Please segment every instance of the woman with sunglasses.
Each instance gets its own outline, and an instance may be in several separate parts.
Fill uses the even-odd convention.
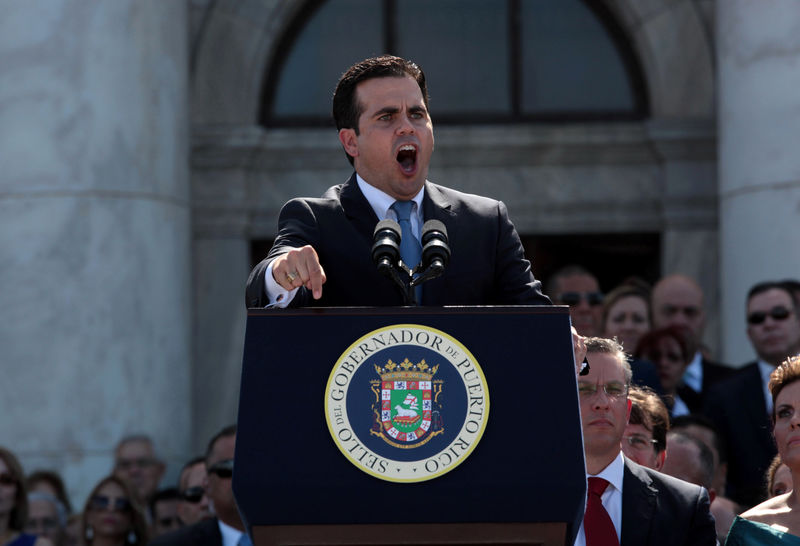
[[[22,532],[26,523],[28,510],[27,497],[27,492],[25,487],[23,470],[16,456],[8,449],[0,447],[0,543],[4,546],[53,546],[48,539]]]
[[[787,546],[800,545],[800,494],[800,490],[796,488],[771,498],[745,512],[734,520],[725,543],[729,546],[745,546],[750,545],[769,546],[778,544]],[[800,483],[800,355],[787,359],[771,373],[768,386],[773,402],[772,419],[773,423],[772,432],[781,460],[789,469],[794,483]]]
[[[148,539],[146,521],[141,508],[135,504],[131,491],[128,485],[118,477],[112,475],[101,480],[94,488],[90,494],[84,507],[83,516],[83,529],[86,546],[135,546],[147,544]]]

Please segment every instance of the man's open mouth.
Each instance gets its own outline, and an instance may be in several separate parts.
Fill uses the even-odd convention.
[[[404,145],[399,148],[396,158],[397,161],[400,165],[402,170],[406,173],[410,174],[415,171],[417,149],[412,145]]]

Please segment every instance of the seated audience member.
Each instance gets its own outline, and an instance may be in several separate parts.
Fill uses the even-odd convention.
[[[101,480],[92,490],[88,497],[83,510],[83,534],[86,546],[139,546],[147,543],[148,539],[146,522],[143,510],[139,505],[128,482],[115,475],[111,475]]]
[[[680,433],[694,438],[704,443],[710,450],[712,454],[714,471],[711,486],[716,494],[711,503],[711,512],[715,519],[718,536],[722,543],[735,516],[743,510],[734,502],[723,495],[726,486],[727,458],[725,446],[712,421],[704,415],[695,413],[674,418],[671,425],[671,431]]]
[[[682,378],[692,354],[686,332],[676,327],[667,327],[654,330],[643,336],[636,350],[636,357],[648,360],[654,363],[660,379],[664,400],[669,410],[671,418],[684,415],[700,409],[700,400],[696,393],[684,385]]]
[[[150,499],[157,490],[166,468],[165,464],[157,457],[152,440],[147,435],[133,435],[124,438],[119,442],[115,450],[115,461],[113,474],[130,483],[137,502],[140,506],[147,507]]]
[[[62,546],[64,539],[64,533],[67,521],[67,515],[65,507],[57,498],[49,493],[38,491],[28,493],[28,516],[25,531],[31,534],[46,537],[56,546]]]
[[[711,501],[711,511],[715,521],[716,534],[720,542],[724,542],[725,537],[736,515],[735,511],[730,509],[731,503],[717,505],[717,491],[713,488],[714,464],[714,457],[711,449],[699,439],[679,432],[670,432],[667,437],[667,455],[666,462],[661,471],[666,474],[688,482],[703,486],[708,490]]]
[[[205,484],[207,477],[205,458],[201,456],[193,459],[186,463],[181,471],[178,483],[180,495],[180,500],[178,504],[178,515],[183,525],[192,525],[202,520],[214,518],[209,506],[209,501],[206,491]]]
[[[36,470],[28,475],[26,482],[28,493],[41,492],[48,493],[56,497],[62,504],[66,511],[67,516],[72,515],[72,506],[63,481],[61,477],[56,471],[50,470]]]
[[[0,446],[0,543],[4,546],[51,546],[52,544],[49,539],[24,532],[28,510],[28,503],[23,470],[16,456],[8,449]]]
[[[704,413],[711,418],[728,446],[728,467],[726,495],[743,507],[751,507],[765,500],[764,475],[776,452],[775,442],[770,433],[772,426],[769,416],[773,413],[772,400],[767,386],[771,372],[788,357],[800,353],[800,320],[791,290],[780,282],[769,281],[756,284],[749,291],[746,298],[747,335],[759,360],[743,367],[732,377],[714,386],[708,393]]]
[[[769,467],[767,471],[766,477],[767,498],[771,498],[786,493],[793,489],[793,482],[790,469],[780,460],[780,455],[776,455]]]
[[[631,405],[629,421],[625,429],[622,445],[622,451],[626,457],[633,460],[639,464],[655,470],[660,470],[664,463],[665,456],[667,432],[669,427],[669,417],[667,409],[662,400],[652,390],[631,385],[628,395]]]
[[[615,288],[606,295],[603,301],[603,337],[610,338],[616,338],[629,356],[633,354],[642,336],[650,330],[651,326],[650,297],[647,285],[642,281],[631,280]],[[646,386],[660,394],[662,389],[655,365],[648,361],[631,357],[629,359],[633,373],[633,383],[637,385]]]
[[[712,486],[713,474],[713,455],[710,449],[704,443],[697,439],[681,433],[671,432],[667,436],[667,454],[666,461],[661,471],[666,474],[704,487],[708,490],[712,503],[716,494]]]
[[[183,526],[178,514],[177,508],[181,498],[177,488],[172,487],[160,490],[152,497],[149,508],[153,519],[150,534],[151,538],[180,528]]]
[[[651,329],[650,295],[646,285],[633,282],[617,286],[606,295],[603,301],[603,311],[602,320],[604,337],[617,339],[627,353],[632,353],[636,348],[642,336]]]
[[[216,516],[212,519],[205,519],[200,522],[160,536],[152,541],[152,546],[190,546],[201,545],[208,546],[237,545],[252,545],[240,518],[231,487],[236,431],[235,424],[225,428],[214,436],[209,443],[206,454],[207,480],[206,490]]]
[[[735,545],[743,545],[800,544],[800,493],[793,490],[768,499],[737,517],[729,533],[726,544]],[[800,355],[787,359],[770,374],[769,388],[772,400],[773,434],[781,460],[787,465],[794,481],[796,476],[800,477],[800,430]]]
[[[597,336],[601,334],[602,328],[602,311],[603,295],[600,291],[599,284],[595,276],[583,267],[576,265],[570,265],[562,268],[549,277],[545,293],[550,297],[554,304],[569,306],[572,325],[581,336]]]
[[[586,511],[576,539],[575,545],[602,546],[645,544],[653,546],[688,544],[715,544],[714,521],[710,514],[708,492],[701,487],[686,483],[638,464],[623,456],[620,445],[625,432],[631,405],[627,394],[632,374],[622,347],[611,339],[589,338],[585,340],[589,368],[588,374],[577,378],[588,484]]]
[[[664,277],[655,284],[652,291],[652,299],[653,327],[657,329],[673,326],[681,329],[687,334],[693,353],[683,378],[685,386],[693,391],[694,397],[698,399],[701,406],[710,387],[722,380],[733,375],[736,371],[725,365],[710,360],[701,350],[702,340],[706,324],[706,315],[704,307],[704,295],[702,289],[694,279],[682,274],[672,274]]]

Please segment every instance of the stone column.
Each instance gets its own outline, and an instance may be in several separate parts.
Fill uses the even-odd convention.
[[[718,111],[721,281],[724,361],[734,364],[744,363],[755,356],[745,333],[745,299],[747,290],[756,282],[800,276],[800,103],[800,9],[794,0],[775,0],[767,3],[754,0],[726,0],[717,3],[717,41],[719,80],[719,107]]]
[[[113,445],[124,435],[144,432],[152,436],[161,455],[173,464],[171,475],[188,454],[191,423],[191,226],[188,178],[187,107],[187,2],[180,0],[115,0],[107,3],[76,0],[34,0],[6,3],[0,23],[0,165],[0,337],[2,378],[0,382],[0,442],[17,453],[26,471],[49,467],[61,471],[78,511],[91,487],[111,470]]]

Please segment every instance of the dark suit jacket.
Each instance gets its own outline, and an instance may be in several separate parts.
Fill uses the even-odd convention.
[[[746,507],[751,507],[765,500],[765,486],[764,477],[766,469],[777,452],[773,439],[771,419],[768,415],[761,377],[757,363],[753,362],[742,368],[733,376],[712,387],[706,398],[705,412],[713,421],[727,444],[728,462],[727,485],[726,493],[729,498]]]
[[[625,457],[625,467],[623,480],[622,505],[621,546],[647,545],[651,546],[710,545],[716,544],[715,522],[709,511],[710,502],[707,491],[703,488],[639,465]]]
[[[703,378],[702,383],[702,393],[707,393],[712,386],[736,374],[738,370],[729,366],[709,360],[703,356],[702,361]]]
[[[316,250],[327,277],[321,300],[314,301],[309,291],[301,288],[291,303],[291,307],[314,306],[392,306],[403,305],[402,293],[394,283],[379,273],[371,257],[374,227],[379,220],[359,188],[354,175],[345,184],[332,187],[320,198],[293,199],[284,206],[280,214],[278,235],[268,257],[256,266],[248,279],[246,301],[248,307],[264,307],[268,302],[264,287],[264,275],[270,262],[288,250],[309,244]],[[440,220],[447,228],[452,256],[443,276],[423,284],[422,305],[549,304],[549,299],[541,293],[540,284],[533,276],[517,233],[509,219],[505,205],[492,199],[464,193],[426,182],[422,216],[427,220]]]
[[[217,518],[213,518],[204,520],[193,525],[182,528],[165,534],[155,538],[148,544],[151,546],[222,546],[222,536],[218,524]]]

